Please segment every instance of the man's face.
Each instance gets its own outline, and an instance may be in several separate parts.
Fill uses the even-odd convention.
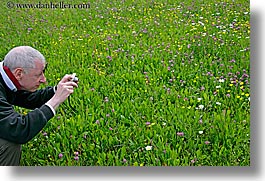
[[[21,85],[21,89],[24,90],[32,92],[36,91],[39,87],[41,83],[45,83],[46,82],[46,78],[44,74],[45,64],[43,64],[40,60],[36,60],[35,63],[35,68],[21,68],[25,71],[23,71],[20,79],[19,82]]]

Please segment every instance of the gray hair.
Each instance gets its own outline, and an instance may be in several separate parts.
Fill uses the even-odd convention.
[[[19,46],[10,50],[6,55],[3,61],[4,65],[6,66],[12,71],[17,68],[19,67],[24,68],[35,68],[35,61],[37,60],[41,60],[45,65],[46,61],[43,55],[37,50],[29,46]]]

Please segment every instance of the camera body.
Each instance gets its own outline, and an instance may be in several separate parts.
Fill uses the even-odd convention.
[[[76,73],[74,73],[72,74],[73,78],[70,80],[72,81],[76,83],[77,83],[79,79],[78,78],[77,76],[76,78]]]

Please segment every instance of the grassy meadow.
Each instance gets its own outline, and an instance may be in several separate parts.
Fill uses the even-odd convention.
[[[71,7],[60,8],[58,0],[50,1],[17,0],[13,2],[2,0],[0,4],[0,60],[13,46],[28,45],[40,50],[46,58],[48,65],[46,73],[47,85],[56,85],[65,74],[76,73],[79,79],[79,86],[66,102],[58,108],[56,114],[36,137],[22,147],[21,166],[218,166],[250,166],[250,1],[240,0],[235,1],[229,0],[189,0],[185,1],[173,0],[122,0],[118,1],[100,0],[93,1],[65,0],[63,4],[70,4]],[[31,110],[16,108],[22,115]],[[51,9],[51,2],[55,5]],[[58,7],[54,9],[56,2]],[[29,7],[30,2],[33,6]]]

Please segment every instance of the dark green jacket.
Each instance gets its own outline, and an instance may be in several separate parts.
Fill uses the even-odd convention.
[[[21,91],[13,92],[8,88],[2,78],[0,73],[0,138],[19,144],[23,144],[26,143],[39,133],[46,124],[54,115],[51,109],[45,104],[54,94],[53,87],[46,87],[48,88],[38,90],[34,92]],[[14,105],[17,106],[29,109],[32,109],[26,115],[20,114],[14,110]]]

